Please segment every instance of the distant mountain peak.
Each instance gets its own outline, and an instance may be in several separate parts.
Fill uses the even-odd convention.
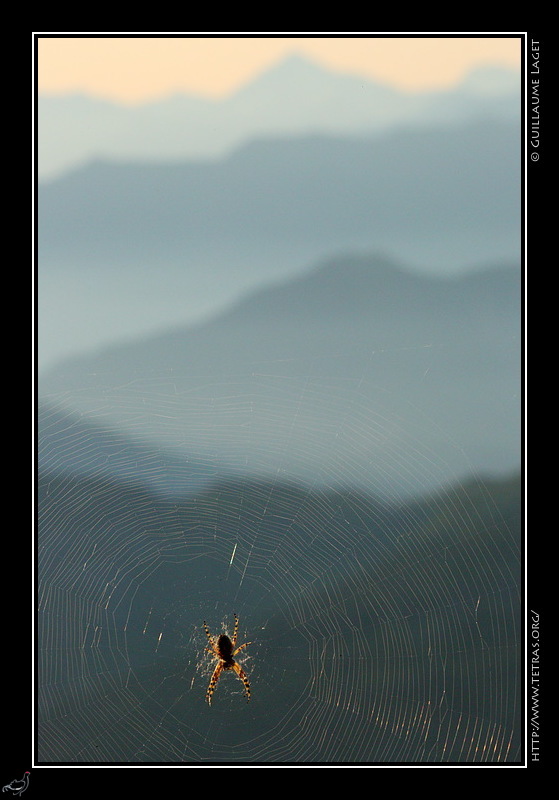
[[[281,70],[306,69],[317,71],[324,71],[324,68],[316,61],[296,49],[294,49],[285,56],[272,63],[271,69]],[[269,66],[268,70],[264,71],[271,71]]]
[[[361,90],[364,88],[387,97],[399,96],[403,94],[396,89],[376,82],[364,76],[341,71],[315,61],[294,50],[291,54],[270,65],[237,91],[232,97],[237,98],[245,96],[252,98],[256,95],[264,97],[267,93],[274,98],[287,94],[296,96],[305,93],[307,101],[311,99],[313,92],[325,97],[340,93],[340,100],[344,99],[342,94],[353,88]]]
[[[295,50],[289,54],[276,61],[272,62],[260,72],[254,80],[257,81],[265,77],[281,76],[283,78],[291,78],[303,75],[338,75],[335,71],[327,67],[321,65],[316,61],[301,53]]]

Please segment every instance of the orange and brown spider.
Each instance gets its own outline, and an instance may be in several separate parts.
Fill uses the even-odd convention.
[[[248,642],[238,647],[236,646],[239,623],[238,616],[234,614],[235,623],[233,636],[231,640],[226,634],[221,634],[216,640],[211,635],[205,620],[203,623],[204,629],[210,645],[210,647],[205,650],[211,653],[218,661],[211,678],[206,694],[206,700],[211,706],[211,700],[220,676],[223,671],[233,670],[244,684],[247,701],[250,700],[250,686],[249,681],[245,673],[241,667],[234,659],[237,654],[252,642]]]

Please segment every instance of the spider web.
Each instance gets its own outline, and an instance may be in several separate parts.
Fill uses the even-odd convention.
[[[326,764],[519,763],[522,737],[519,672],[521,652],[519,515],[515,482],[485,483],[469,464],[467,451],[421,409],[410,407],[399,391],[375,391],[373,359],[362,360],[354,377],[332,377],[312,364],[249,362],[242,386],[222,368],[221,380],[194,372],[186,385],[165,365],[146,382],[138,376],[94,395],[83,389],[47,397],[40,422],[44,475],[39,486],[38,617],[38,763],[217,764],[267,763]],[[210,707],[203,700],[215,662],[206,652],[205,619],[213,636],[233,630],[233,612],[240,616],[239,643],[252,642],[238,656],[252,686],[250,703],[235,673],[222,673]],[[136,444],[150,445],[132,457],[120,442],[110,456],[121,472],[108,475],[98,432],[117,429]],[[61,454],[48,445],[64,420],[64,450],[90,466],[80,474],[63,469]],[[164,490],[169,452],[181,462],[172,492]],[[425,375],[425,342],[408,348],[421,370],[409,380]],[[303,385],[294,377],[295,365],[307,375]],[[194,462],[202,478],[192,492]],[[439,360],[438,348],[429,347],[429,358]],[[384,353],[396,361],[401,350]]]

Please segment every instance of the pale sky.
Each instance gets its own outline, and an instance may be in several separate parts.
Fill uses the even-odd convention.
[[[456,82],[476,66],[494,65],[520,69],[522,41],[518,35],[505,34],[497,36],[462,35],[432,37],[413,34],[407,37],[330,35],[284,37],[275,35],[223,36],[189,35],[137,35],[108,37],[88,34],[63,37],[37,33],[38,39],[37,83],[39,92],[48,93],[85,93],[96,97],[128,103],[141,103],[171,94],[181,92],[217,97],[227,95],[259,73],[293,52],[304,55],[322,66],[386,83],[395,87],[411,91],[444,88]]]

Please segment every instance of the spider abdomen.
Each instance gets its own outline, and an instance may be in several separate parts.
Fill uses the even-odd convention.
[[[225,634],[221,634],[218,639],[217,644],[217,648],[221,659],[229,665],[233,660],[232,656],[233,650],[233,645],[229,637]]]

